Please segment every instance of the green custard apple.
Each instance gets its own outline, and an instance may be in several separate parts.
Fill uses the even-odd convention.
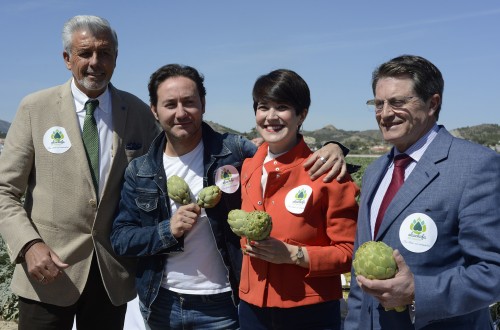
[[[356,252],[352,263],[354,269],[355,275],[361,275],[369,279],[376,279],[381,280],[393,278],[398,271],[396,262],[393,256],[393,249],[382,241],[368,241],[359,246]],[[393,309],[399,312],[403,311],[407,308],[404,306],[399,306]]]
[[[198,193],[197,203],[200,207],[207,208],[212,208],[216,206],[219,202],[222,196],[222,192],[219,187],[215,185],[210,185],[212,186],[205,187],[201,190],[199,194]]]
[[[236,235],[241,236],[245,236],[245,231],[246,231],[245,227],[247,223],[247,217],[248,213],[246,211],[239,209],[232,209],[228,214],[228,220],[227,218],[228,224],[229,224],[231,229]]]
[[[268,213],[264,211],[255,210],[248,213],[247,218],[247,224],[245,228],[245,236],[250,240],[261,240],[265,239],[269,236],[272,229],[272,218]]]
[[[186,182],[180,177],[176,175],[171,175],[167,180],[167,186],[168,196],[174,201],[183,205],[186,205],[192,202],[190,189]]]

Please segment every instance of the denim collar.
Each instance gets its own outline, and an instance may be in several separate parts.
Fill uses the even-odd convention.
[[[154,177],[163,167],[163,153],[167,139],[164,132],[161,132],[153,141],[147,153],[143,158],[143,162],[138,167],[137,176],[144,177]],[[222,136],[212,129],[207,123],[203,122],[202,125],[202,137],[204,145],[204,164],[207,165],[207,157],[213,157],[217,158],[226,156],[231,153],[230,149],[224,144]]]

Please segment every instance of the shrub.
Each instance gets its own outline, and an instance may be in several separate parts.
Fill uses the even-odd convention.
[[[14,265],[10,261],[6,248],[5,244],[1,238],[0,240],[0,318],[6,320],[18,320],[18,300],[17,296],[12,293],[10,289],[10,284],[12,276],[14,269]]]
[[[364,172],[367,166],[371,164],[372,162],[378,158],[379,157],[360,157],[355,155],[351,156],[350,155],[346,157],[346,162],[350,164],[361,166],[359,170],[351,175],[352,178],[357,185],[361,188],[361,179]]]
[[[500,302],[497,302],[497,303],[490,306],[490,310],[492,318],[492,319],[494,322],[495,328],[493,329],[497,330],[500,329]]]

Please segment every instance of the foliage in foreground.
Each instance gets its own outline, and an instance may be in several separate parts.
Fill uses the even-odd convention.
[[[17,296],[12,293],[10,289],[10,284],[12,276],[14,269],[14,265],[10,261],[8,254],[6,250],[5,244],[1,238],[0,241],[0,319],[9,320],[18,320],[18,300]]]
[[[346,161],[349,164],[361,166],[359,170],[356,172],[351,174],[351,176],[355,183],[361,188],[361,182],[362,176],[367,166],[371,164],[373,161],[377,159],[377,157],[360,157],[353,155],[355,156],[347,156]]]

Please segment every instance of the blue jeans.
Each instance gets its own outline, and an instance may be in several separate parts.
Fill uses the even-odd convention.
[[[241,330],[255,330],[282,329],[291,330],[295,329],[300,330],[341,330],[340,304],[339,300],[328,302],[291,308],[258,307],[254,305],[249,304],[244,301],[240,301],[239,306],[239,318],[241,326]]]
[[[175,329],[190,330],[201,329],[206,330],[235,329],[239,329],[237,309],[233,301],[231,292],[211,295],[201,295],[179,294],[163,288],[160,288],[158,295],[153,303],[151,307],[151,313],[146,323],[148,330],[158,330]]]

